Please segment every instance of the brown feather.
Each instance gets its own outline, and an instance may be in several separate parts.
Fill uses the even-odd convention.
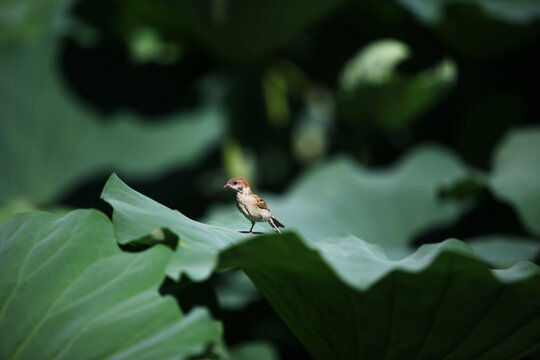
[[[266,203],[262,198],[257,195],[253,194],[253,198],[255,198],[257,202],[257,206],[262,209],[267,209],[268,211],[268,207]]]

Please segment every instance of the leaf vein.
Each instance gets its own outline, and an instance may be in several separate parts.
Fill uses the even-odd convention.
[[[430,327],[426,333],[416,353],[411,359],[414,360],[421,354],[429,339],[430,338],[434,328],[434,326],[439,316],[441,309],[443,303],[447,296],[453,280],[453,274],[454,273],[450,272],[444,289],[440,298],[430,325]],[[449,266],[449,271],[451,271],[451,263]]]
[[[497,302],[499,298],[506,289],[506,287],[501,287],[493,298],[489,304],[478,318],[470,329],[461,339],[450,351],[449,353],[442,358],[442,360],[446,360],[460,348],[470,335],[479,325],[487,315]]]

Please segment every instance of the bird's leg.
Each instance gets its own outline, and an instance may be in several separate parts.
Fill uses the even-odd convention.
[[[272,219],[273,218],[269,218],[269,222],[270,224],[277,233],[281,233],[281,231],[279,229],[274,223]]]
[[[252,222],[251,229],[250,227],[249,234],[253,234],[252,231],[253,228],[255,224],[255,222]]]

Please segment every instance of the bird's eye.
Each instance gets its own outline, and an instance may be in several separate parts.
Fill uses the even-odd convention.
[[[232,185],[237,185],[237,181],[236,181],[232,183],[234,184]]]

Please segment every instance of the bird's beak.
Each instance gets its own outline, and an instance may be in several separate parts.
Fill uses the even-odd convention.
[[[231,185],[228,183],[224,185],[223,188],[231,188]]]

